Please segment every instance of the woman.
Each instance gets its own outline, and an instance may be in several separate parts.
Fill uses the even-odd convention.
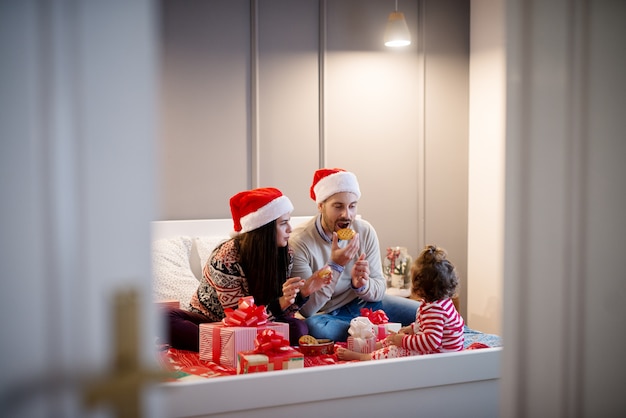
[[[174,348],[199,351],[199,323],[220,322],[225,316],[224,311],[228,308],[237,309],[239,298],[252,295],[256,305],[264,305],[269,316],[268,320],[289,323],[290,345],[296,345],[300,336],[309,333],[306,323],[294,316],[310,295],[331,281],[320,270],[306,280],[290,276],[293,260],[293,256],[288,244],[291,231],[290,218],[293,207],[291,201],[276,188],[260,188],[235,194],[230,200],[231,213],[234,224],[232,238],[220,244],[214,249],[203,270],[203,278],[196,292],[191,299],[189,311],[178,309],[171,310],[169,316],[169,327],[170,343]]]

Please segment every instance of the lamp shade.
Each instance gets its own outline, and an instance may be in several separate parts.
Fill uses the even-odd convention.
[[[402,12],[395,11],[390,13],[387,22],[384,41],[385,41],[385,46],[392,47],[397,47],[406,46],[411,44],[411,37],[404,15]]]

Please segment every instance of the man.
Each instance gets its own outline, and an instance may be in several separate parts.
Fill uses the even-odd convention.
[[[391,322],[398,322],[405,326],[414,321],[419,302],[410,299],[386,295],[386,280],[382,272],[381,255],[376,231],[370,223],[357,216],[357,204],[361,194],[356,174],[340,169],[330,169],[320,169],[315,172],[310,192],[311,198],[317,203],[318,215],[295,229],[290,237],[290,245],[294,252],[294,263],[291,276],[308,277],[326,265],[331,266],[333,277],[330,283],[311,295],[299,312],[306,318],[310,334],[317,338],[328,338],[334,341],[346,341],[351,319],[360,316],[362,307],[374,310],[383,309]],[[339,240],[337,231],[344,228],[352,228],[357,234],[350,240]]]

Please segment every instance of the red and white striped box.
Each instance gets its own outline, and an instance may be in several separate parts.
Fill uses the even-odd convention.
[[[255,345],[254,341],[258,333],[265,329],[273,329],[284,338],[289,340],[289,326],[287,323],[275,322],[269,322],[261,326],[253,327],[238,327],[226,326],[221,322],[200,324],[199,355],[200,360],[209,361],[228,367],[237,368],[239,362],[238,357],[238,353],[244,351],[250,351],[254,349]]]
[[[352,336],[348,336],[347,341],[347,348],[350,350],[361,353],[369,353],[373,352],[376,348],[376,337],[360,338],[356,338]]]

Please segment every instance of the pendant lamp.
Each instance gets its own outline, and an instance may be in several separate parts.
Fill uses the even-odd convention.
[[[385,46],[390,47],[399,47],[406,46],[411,44],[411,36],[403,13],[398,11],[398,0],[395,0],[395,10],[389,14],[385,34]]]

